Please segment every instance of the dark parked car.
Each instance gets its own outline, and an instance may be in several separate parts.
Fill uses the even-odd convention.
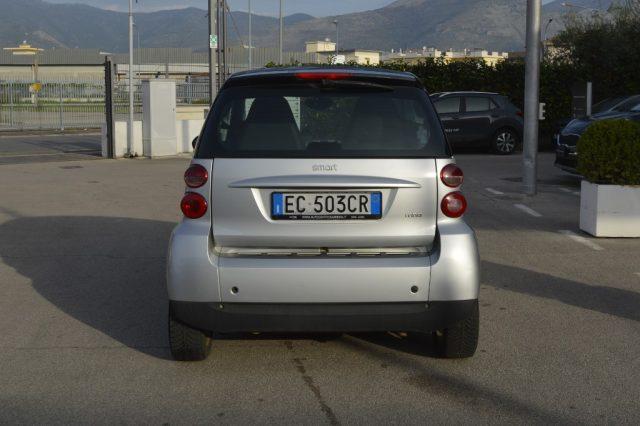
[[[480,92],[444,92],[432,94],[431,98],[443,124],[448,139],[453,148],[465,146],[486,146],[490,151],[500,154],[511,154],[516,148],[522,139],[523,125],[522,112],[505,97],[496,93]]]
[[[597,121],[609,119],[623,119],[640,120],[640,95],[634,95],[621,98],[611,98],[594,106],[594,111],[598,111],[591,116],[572,120],[560,131],[556,138],[556,156],[555,165],[564,170],[571,173],[577,173],[576,169],[577,165],[577,143],[580,137],[591,124]]]
[[[592,115],[596,115],[602,113],[609,112],[622,103],[633,97],[638,95],[626,95],[624,96],[618,96],[607,98],[597,103],[592,106]],[[573,119],[565,117],[557,120],[554,124],[555,131],[553,137],[554,146],[557,145],[558,138],[560,133]]]

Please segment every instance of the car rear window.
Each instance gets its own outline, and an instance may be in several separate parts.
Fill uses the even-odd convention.
[[[435,108],[439,114],[454,113],[460,113],[460,97],[447,97],[449,98],[440,99],[435,102]]]
[[[224,89],[217,98],[211,114],[207,119],[196,153],[197,158],[230,157],[274,158],[285,157],[301,158],[384,157],[442,157],[450,155],[437,117],[426,93],[418,87],[395,86],[361,83],[352,85],[348,83],[326,86],[308,83],[267,86],[237,86]]]

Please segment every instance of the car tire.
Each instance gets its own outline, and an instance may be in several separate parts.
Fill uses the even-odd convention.
[[[438,331],[436,337],[436,346],[439,356],[446,358],[467,358],[473,356],[477,348],[479,333],[479,308],[477,303],[476,303],[471,314],[466,318],[448,328]]]
[[[182,361],[198,361],[206,359],[210,352],[211,348],[211,338],[200,330],[194,329],[174,320],[169,315],[169,341],[171,354],[175,360]]]
[[[495,132],[491,141],[491,148],[492,152],[502,155],[507,155],[512,154],[515,150],[519,142],[519,137],[517,132],[513,129],[508,127],[504,127],[499,129]]]

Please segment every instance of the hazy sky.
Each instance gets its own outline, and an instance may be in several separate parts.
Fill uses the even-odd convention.
[[[315,16],[335,15],[378,8],[390,4],[394,0],[284,0],[284,15],[295,13],[305,13]],[[207,8],[208,0],[139,0],[134,7],[139,11],[148,11],[189,7]],[[112,10],[124,11],[128,10],[128,0],[44,0],[53,3],[80,3]],[[252,0],[252,10],[255,14],[278,15],[279,0]],[[248,0],[228,0],[232,10],[239,10],[246,11],[248,6]]]
[[[284,14],[289,15],[295,13],[306,13],[317,17],[342,14],[374,9],[384,6],[393,2],[395,0],[284,0]],[[138,0],[138,3],[134,6],[137,11],[149,11],[190,7],[207,8],[208,0]],[[111,10],[124,11],[128,10],[128,0],[44,0],[53,3],[80,3]],[[276,16],[278,14],[279,0],[252,0],[252,11],[257,14]],[[248,0],[228,0],[232,10],[239,10],[246,11],[248,6]],[[543,0],[544,4],[552,0]]]

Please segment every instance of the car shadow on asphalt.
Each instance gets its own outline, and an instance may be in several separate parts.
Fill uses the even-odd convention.
[[[152,356],[164,359],[170,359],[166,327],[168,307],[165,280],[166,248],[174,223],[150,220],[110,217],[63,216],[59,217],[17,217],[0,225],[0,255],[5,263],[30,280],[34,290],[64,313],[110,337],[121,344]]]
[[[567,305],[602,313],[620,318],[640,321],[640,293],[624,289],[602,285],[593,285],[558,277],[552,275],[486,261],[482,261],[483,284],[498,288],[546,299],[556,300]]]

